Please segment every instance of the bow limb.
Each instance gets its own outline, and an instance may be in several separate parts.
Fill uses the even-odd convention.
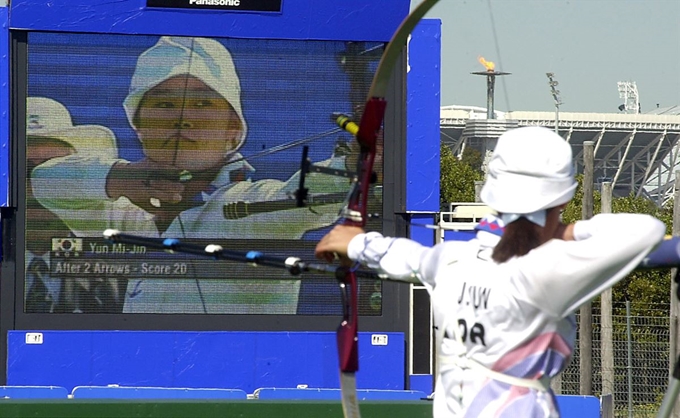
[[[438,0],[424,0],[401,24],[386,47],[372,81],[364,111],[356,133],[356,138],[360,148],[359,159],[357,163],[356,177],[353,182],[353,187],[347,206],[342,210],[343,224],[364,227],[367,219],[367,203],[376,151],[376,144],[383,122],[386,104],[385,95],[392,71],[412,31],[425,14],[436,4]],[[358,369],[358,297],[356,276],[351,269],[339,269],[338,273],[343,299],[343,319],[337,331],[337,342],[340,362],[342,403],[344,415],[347,418],[360,418],[356,389],[356,378],[355,374]]]

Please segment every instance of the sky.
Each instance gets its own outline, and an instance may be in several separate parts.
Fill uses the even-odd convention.
[[[625,100],[620,98],[617,83],[621,81],[636,82],[642,113],[661,107],[680,105],[680,0],[440,0],[425,17],[442,19],[441,105],[465,105],[486,107],[486,79],[469,73],[486,70],[478,60],[480,56],[495,63],[496,70],[513,73],[496,79],[495,109],[501,111],[556,111],[546,72],[553,72],[562,102],[560,112],[620,113],[618,108]],[[411,8],[416,7],[423,0],[411,0]]]

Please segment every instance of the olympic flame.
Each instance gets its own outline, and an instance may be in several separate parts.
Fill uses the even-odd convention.
[[[494,71],[495,67],[495,65],[494,63],[490,61],[486,61],[484,57],[480,56],[479,55],[478,60],[486,69],[486,70],[491,72]]]

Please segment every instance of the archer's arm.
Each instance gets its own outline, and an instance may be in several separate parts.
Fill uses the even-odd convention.
[[[619,281],[640,264],[642,260],[663,238],[665,230],[664,224],[651,216],[638,214],[600,214],[587,221],[578,221],[573,227],[573,240],[552,240],[524,256],[508,262],[509,266],[518,270],[514,283],[522,294],[535,305],[541,307],[544,311],[559,317],[565,316]]]
[[[392,279],[412,283],[420,283],[434,285],[434,279],[436,271],[445,252],[445,245],[427,247],[409,239],[385,237],[377,232],[364,233],[361,228],[350,226],[338,225],[321,240],[316,248],[316,256],[327,261],[332,261],[335,254],[343,258],[348,258],[387,275]]]

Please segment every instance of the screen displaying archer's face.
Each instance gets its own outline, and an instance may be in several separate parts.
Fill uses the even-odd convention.
[[[350,187],[346,177],[326,173],[356,169],[355,138],[337,127],[330,115],[344,113],[358,121],[361,115],[352,111],[363,106],[380,54],[370,54],[384,45],[371,42],[307,41],[33,32],[27,33],[27,90],[30,102],[57,103],[61,113],[50,110],[42,118],[68,142],[89,145],[36,166],[29,174],[26,195],[35,194],[35,210],[27,210],[26,248],[46,250],[50,263],[49,299],[28,267],[37,255],[27,249],[25,257],[27,312],[158,314],[339,315],[343,308],[335,281],[319,275],[291,276],[287,271],[157,250],[138,245],[113,245],[101,237],[108,227],[129,234],[162,239],[175,238],[204,247],[211,243],[236,252],[260,251],[273,257],[298,257],[306,261],[314,260],[314,245],[337,221]],[[359,314],[382,315],[382,289],[378,280],[359,284]],[[307,206],[297,206],[303,145],[309,147],[307,157],[313,164],[330,169],[306,172]],[[49,151],[27,141],[27,165]],[[381,192],[369,195],[371,214],[382,212]],[[367,230],[381,230],[382,218],[370,218]],[[45,225],[58,225],[60,232],[44,234]],[[381,155],[377,155],[375,167],[381,172]]]
[[[226,156],[238,145],[242,127],[238,116],[226,99],[200,80],[191,76],[175,76],[151,88],[144,96],[137,111],[136,128],[146,156],[157,162],[180,169],[201,171],[225,164]]]

